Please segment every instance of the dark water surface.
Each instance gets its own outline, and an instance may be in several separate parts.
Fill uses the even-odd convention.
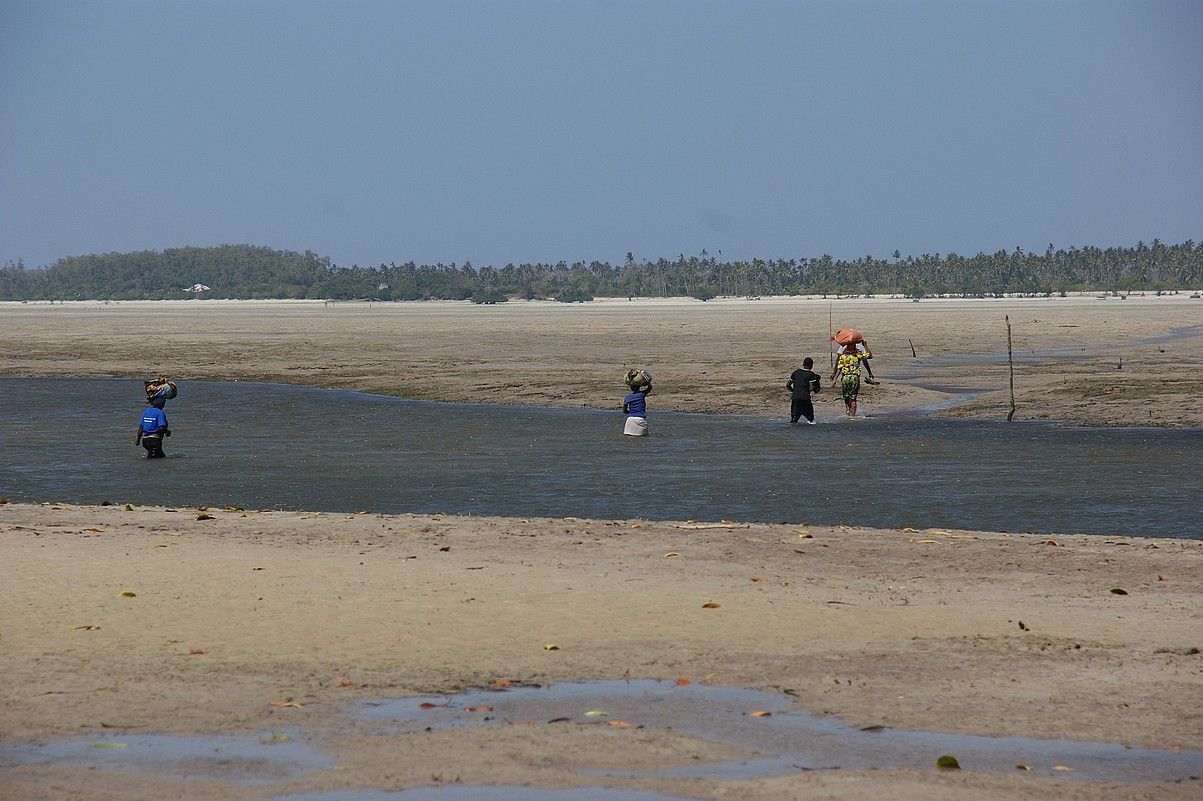
[[[794,429],[782,418],[657,413],[652,395],[649,438],[622,437],[620,412],[428,403],[335,390],[248,383],[187,382],[166,409],[175,435],[165,443],[169,459],[146,461],[131,443],[141,411],[141,381],[0,378],[0,496],[15,500],[95,503],[102,499],[149,504],[358,511],[719,520],[728,519],[1049,532],[1203,537],[1203,430],[1085,429],[896,416],[850,421],[837,416]]]

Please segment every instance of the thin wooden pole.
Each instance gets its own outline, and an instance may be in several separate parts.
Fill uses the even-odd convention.
[[[908,338],[908,344],[909,344],[912,351],[912,357],[917,359],[917,355],[912,341]]]
[[[829,300],[829,363],[832,370],[834,371],[834,348],[831,337],[832,337],[834,332],[832,318],[832,302]]]
[[[1014,374],[1012,348],[1012,332],[1011,325],[1009,321],[1009,315],[1005,315],[1007,334],[1008,351],[1009,379],[1010,408],[1007,417],[1008,422],[1012,421],[1016,408],[1014,392]]]

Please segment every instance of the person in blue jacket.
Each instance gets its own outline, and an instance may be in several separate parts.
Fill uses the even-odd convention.
[[[159,399],[149,399],[142,415],[135,440],[135,446],[140,444],[146,449],[146,458],[164,458],[165,454],[162,448],[163,438],[171,435],[166,416],[163,410],[164,401]]]

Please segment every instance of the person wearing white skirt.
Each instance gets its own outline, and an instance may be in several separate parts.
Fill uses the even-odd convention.
[[[646,371],[631,370],[627,375],[626,380],[632,391],[623,398],[623,411],[627,416],[623,434],[629,436],[648,436],[648,426],[646,418],[646,396],[651,392],[651,374]]]
[[[627,416],[625,424],[623,434],[629,436],[644,436],[648,435],[648,427],[646,418],[638,416]]]

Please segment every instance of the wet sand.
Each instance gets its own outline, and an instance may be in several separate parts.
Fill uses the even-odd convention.
[[[1005,775],[906,770],[808,772],[740,781],[599,779],[589,768],[684,765],[741,755],[738,749],[663,730],[544,724],[401,735],[376,734],[348,712],[352,700],[455,691],[505,678],[536,683],[635,676],[786,692],[798,707],[857,725],[1117,742],[1160,748],[1203,749],[1200,568],[1203,542],[1120,536],[1053,536],[743,524],[725,528],[626,521],[257,512],[145,509],[9,504],[0,507],[0,743],[135,733],[292,733],[320,746],[338,766],[266,785],[235,784],[219,770],[196,778],[50,765],[0,766],[5,799],[267,799],[294,790],[409,787],[454,782],[564,787],[606,783],[704,799],[1043,799],[1198,798],[1200,781],[1129,784],[1075,780],[1048,767]],[[827,363],[828,302],[823,300],[769,299],[755,301],[546,304],[154,303],[0,304],[0,372],[8,375],[149,377],[283,381],[439,400],[612,407],[623,392],[618,377],[631,365],[656,372],[653,408],[780,415],[789,406],[783,381],[805,354]],[[943,414],[1005,416],[1004,313],[1015,328],[1017,418],[1094,425],[1203,426],[1203,300],[1129,297],[994,301],[834,301],[834,322],[869,334],[882,386],[865,388],[861,402],[868,413],[944,404],[970,388],[985,393]],[[819,413],[836,413],[839,398],[825,387]]]
[[[583,771],[596,767],[685,765],[741,755],[739,749],[669,731],[544,723],[411,734],[378,734],[348,712],[352,700],[448,692],[507,679],[538,683],[623,676],[672,679],[785,693],[800,709],[838,716],[853,725],[1104,741],[1163,748],[1203,750],[1203,656],[1199,656],[1203,541],[1091,536],[1043,537],[965,532],[737,524],[722,528],[687,523],[236,511],[179,509],[0,504],[0,674],[0,740],[11,742],[135,733],[245,733],[262,736],[284,729],[321,747],[338,767],[266,785],[234,784],[218,773],[189,780],[146,773],[35,765],[2,767],[5,799],[271,798],[283,792],[364,787],[399,788],[453,781],[558,787],[603,784],[709,799],[896,798],[903,799],[1198,798],[1201,782],[1129,784],[1076,780],[1042,765],[1005,775],[906,770],[806,772],[751,780],[600,779]]]
[[[940,413],[1001,419],[1008,413],[1005,314],[1012,319],[1016,360],[1016,418],[1091,425],[1203,426],[1203,301],[1180,296],[1079,297],[993,300],[945,300],[774,298],[755,300],[609,300],[580,305],[534,301],[475,307],[471,303],[163,302],[0,304],[0,372],[7,375],[147,377],[161,372],[180,379],[260,380],[343,388],[432,400],[613,408],[624,394],[620,376],[632,365],[652,370],[656,378],[651,410],[787,414],[786,376],[809,354],[823,373],[829,364],[828,323],[863,330],[877,354],[872,364],[883,384],[862,389],[861,408],[866,413],[949,404],[969,389],[981,395]],[[829,384],[816,400],[819,414],[837,414],[843,405]]]

